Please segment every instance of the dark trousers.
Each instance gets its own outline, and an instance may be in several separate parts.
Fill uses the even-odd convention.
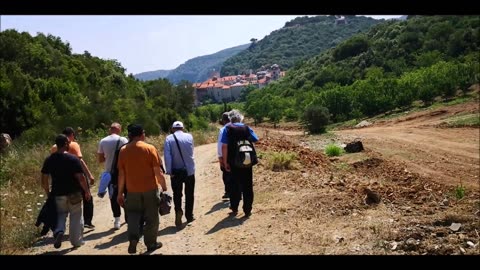
[[[171,184],[173,192],[173,197],[175,212],[178,212],[182,211],[182,207],[181,202],[182,204],[183,188],[183,183],[185,183],[185,216],[187,219],[193,219],[194,196],[195,178],[196,176],[192,175],[182,179],[178,177],[172,176],[171,179]]]
[[[128,237],[129,241],[136,240],[138,241],[142,234],[144,235],[145,246],[150,247],[157,243],[157,237],[159,226],[159,214],[160,194],[158,188],[153,190],[144,192],[128,192],[128,195],[125,200],[125,208],[128,215]],[[142,226],[138,225],[142,222]]]
[[[121,215],[121,208],[117,201],[118,191],[118,187],[115,185],[113,185],[113,194],[111,199],[110,200],[111,207],[113,214],[114,218],[122,216]]]
[[[246,213],[250,213],[252,209],[253,199],[254,199],[253,186],[253,172],[252,168],[236,168],[231,165],[231,185],[230,202],[230,206],[233,211],[238,211],[238,208],[241,196],[243,196],[243,211]]]
[[[88,201],[87,200],[83,199],[83,212],[84,224],[92,224],[93,214],[94,209],[93,200],[93,196],[92,199]],[[87,185],[90,190],[90,184],[88,179],[87,181]],[[82,192],[83,198],[85,198],[85,195],[82,189]]]
[[[111,202],[111,206],[114,217],[120,217],[121,215],[121,208],[117,201],[118,191],[118,186],[114,186],[114,190],[112,198],[110,201]],[[145,219],[143,215],[142,215],[139,221],[139,229],[140,235],[143,235],[143,228],[145,223]],[[128,213],[124,208],[125,219],[125,223],[129,224],[128,223]],[[127,199],[127,195],[128,193],[125,188],[124,192],[124,196],[125,200]]]
[[[225,189],[225,193],[228,194],[230,194],[230,185],[231,179],[230,181],[231,176],[231,172],[228,172],[221,168],[222,172],[222,177]]]

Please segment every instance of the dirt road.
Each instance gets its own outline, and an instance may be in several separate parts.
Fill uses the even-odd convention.
[[[222,202],[221,197],[223,193],[223,184],[218,167],[216,152],[216,143],[196,147],[195,151],[196,173],[195,200],[194,213],[196,217],[195,221],[178,232],[174,225],[174,217],[173,210],[169,215],[160,217],[159,241],[163,242],[163,247],[157,250],[151,254],[211,254],[228,253],[228,251],[220,249],[224,231],[228,231],[232,227],[239,225],[245,221],[242,214],[235,218],[229,216],[228,202]],[[61,248],[56,251],[53,247],[53,242],[51,234],[35,245],[31,252],[35,254],[80,254],[97,255],[116,254],[120,255],[127,254],[128,240],[126,230],[128,225],[122,224],[121,230],[113,231],[113,217],[107,198],[101,199],[95,196],[95,209],[93,223],[97,227],[93,230],[85,229],[85,245],[77,249],[73,249],[66,235]],[[145,253],[146,249],[142,241],[137,247],[137,254]],[[166,181],[170,189],[169,176]],[[183,222],[185,226],[185,216]]]
[[[366,147],[381,153],[385,158],[405,162],[409,168],[423,176],[446,185],[457,185],[461,183],[469,188],[478,188],[480,166],[479,162],[480,152],[479,146],[480,128],[439,128],[438,125],[445,119],[461,112],[478,113],[478,103],[473,102],[439,109],[431,111],[425,111],[411,114],[393,121],[381,121],[370,127],[360,129],[344,130],[336,133],[347,138],[360,138]]]
[[[264,156],[254,170],[254,186],[255,196],[252,216],[248,219],[241,213],[235,217],[229,216],[228,202],[222,202],[223,187],[216,157],[216,143],[195,147],[196,174],[194,222],[178,231],[174,226],[174,213],[160,218],[159,239],[164,245],[152,254],[403,254],[477,254],[480,241],[477,231],[480,212],[478,201],[479,169],[479,128],[439,128],[438,124],[448,117],[460,113],[478,113],[478,103],[467,103],[430,111],[417,112],[395,119],[376,121],[373,126],[367,128],[335,131],[335,138],[322,136],[304,136],[302,131],[288,130],[284,131],[261,127],[254,128],[261,139],[257,146]],[[113,219],[108,200],[95,197],[94,230],[85,230],[86,245],[72,251],[67,236],[60,250],[54,250],[51,234],[40,241],[30,250],[29,254],[111,254],[126,255],[128,243],[125,224],[117,231],[113,230]],[[333,141],[348,141],[357,137],[361,138],[367,151],[360,153],[344,155],[334,162],[316,150]],[[267,166],[267,152],[281,150],[298,153],[297,169],[274,171]],[[362,186],[371,186],[382,195],[382,202],[376,206],[365,206]],[[460,182],[467,187],[466,197],[458,201],[452,191]],[[455,232],[448,227],[455,223],[462,223],[460,231]],[[140,242],[136,254],[144,254],[146,247]],[[430,181],[440,183],[431,186]]]

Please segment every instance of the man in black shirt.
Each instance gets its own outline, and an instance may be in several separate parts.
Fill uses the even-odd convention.
[[[54,248],[60,248],[62,239],[65,231],[67,214],[70,214],[69,234],[71,243],[74,247],[78,247],[84,244],[83,237],[82,196],[82,190],[87,201],[91,200],[91,195],[83,171],[80,161],[77,157],[67,153],[69,146],[69,140],[65,135],[61,134],[56,137],[57,151],[45,159],[41,172],[42,174],[41,184],[47,195],[48,196],[55,196],[57,212],[57,222],[54,234],[55,239],[54,244]],[[51,191],[48,179],[51,175]]]

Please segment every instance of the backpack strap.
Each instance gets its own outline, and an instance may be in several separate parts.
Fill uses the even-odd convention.
[[[114,167],[117,163],[118,159],[118,147],[120,142],[120,138],[119,138],[116,143],[116,145],[114,153],[114,158],[111,165],[110,172],[111,173],[113,172],[114,168]]]
[[[176,142],[176,144],[178,148],[180,155],[186,169],[186,164],[184,160],[182,152],[178,142],[178,140],[174,133],[173,132],[173,136]]]

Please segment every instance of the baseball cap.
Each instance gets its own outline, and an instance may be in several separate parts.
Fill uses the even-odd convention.
[[[175,121],[172,126],[172,128],[182,128],[184,127],[183,123],[179,121]]]

